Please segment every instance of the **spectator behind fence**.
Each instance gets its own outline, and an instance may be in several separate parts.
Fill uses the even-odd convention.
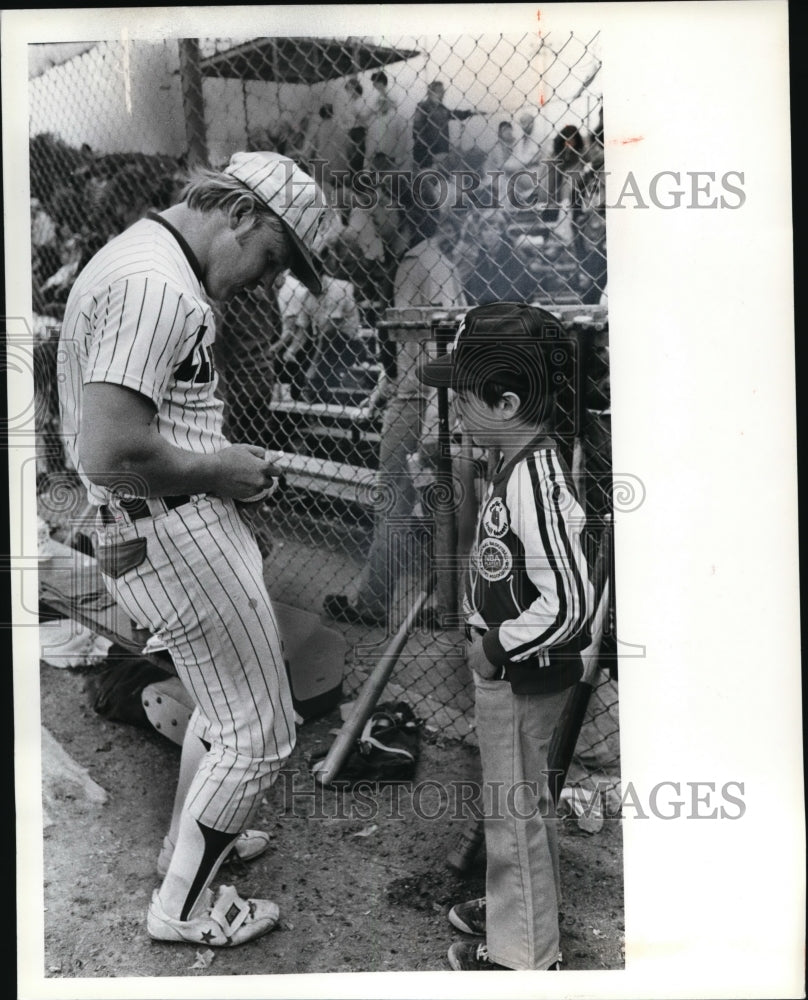
[[[37,298],[37,292],[48,278],[57,271],[61,262],[57,226],[55,222],[44,208],[39,198],[34,197],[30,198],[30,220],[32,259],[32,284],[35,302]]]
[[[413,185],[407,176],[394,177],[389,173],[394,170],[392,162],[383,154],[375,154],[374,168],[362,174],[369,186],[364,185],[353,192],[346,226],[342,234],[352,260],[353,271],[352,278],[371,326],[373,318],[392,305],[395,272],[401,257],[408,247],[419,243],[434,231],[435,206],[440,196],[437,177],[428,173],[417,176],[418,194],[413,195]]]
[[[553,141],[553,156],[551,162],[551,189],[553,198],[558,207],[558,220],[554,226],[554,235],[563,247],[563,253],[576,264],[575,293],[584,301],[591,304],[598,302],[606,281],[605,214],[605,189],[602,172],[602,133],[599,141],[587,141],[583,133],[576,125],[568,124],[561,128]],[[589,160],[589,148],[595,159]]]
[[[322,104],[319,109],[317,123],[309,142],[306,158],[318,183],[326,183],[340,193],[349,173],[349,140],[343,124],[334,117],[333,104]]]
[[[325,614],[338,621],[386,626],[392,616],[392,603],[397,582],[405,568],[403,557],[404,544],[417,530],[419,520],[412,517],[418,494],[411,475],[410,456],[417,453],[426,440],[434,440],[436,411],[434,404],[427,415],[427,394],[418,381],[416,371],[421,349],[418,343],[401,343],[383,378],[382,394],[386,400],[382,423],[378,468],[376,480],[380,502],[369,552],[360,577],[355,601],[345,594],[327,594],[323,607]],[[451,254],[458,237],[451,216],[433,212],[429,222],[422,220],[421,231],[430,233],[405,253],[395,273],[395,308],[420,307],[451,308],[464,305],[461,281]]]
[[[221,311],[221,335],[215,343],[215,360],[219,378],[219,393],[225,404],[225,434],[232,441],[249,441],[267,447],[272,447],[273,428],[268,402],[272,397],[276,382],[274,346],[281,336],[280,313],[274,289],[260,285],[253,289],[245,290],[223,304]]]
[[[287,156],[304,169],[308,168],[307,156],[311,145],[311,134],[316,125],[309,114],[305,114],[288,123],[283,139],[283,143]]]
[[[303,399],[303,394],[307,384],[306,375],[306,353],[304,349],[308,340],[309,331],[308,318],[305,306],[308,293],[306,287],[290,272],[281,278],[277,286],[277,299],[281,322],[281,337],[272,348],[273,355],[277,360],[276,367],[277,377],[280,382],[289,386],[289,393],[292,399],[298,401]]]
[[[275,902],[241,898],[233,886],[208,887],[232,849],[243,859],[262,853],[270,842],[266,833],[246,829],[295,745],[295,716],[276,620],[264,582],[261,552],[237,502],[265,495],[278,474],[261,445],[226,441],[212,355],[216,332],[211,301],[223,301],[290,268],[316,293],[320,285],[312,256],[327,208],[314,181],[278,154],[238,152],[222,172],[197,171],[179,202],[140,221],[104,246],[75,280],[62,324],[60,400],[64,440],[97,513],[97,555],[106,587],[139,627],[159,634],[195,707],[185,734],[171,825],[156,863],[162,882],[152,895],[145,928],[152,939],[213,947],[235,947],[275,928],[280,917]]]
[[[293,135],[296,128],[289,119],[284,117],[273,125],[269,126],[264,130],[267,136],[270,148],[283,155],[290,156],[293,150]],[[250,131],[257,141],[262,131],[259,127]],[[263,148],[259,145],[254,148]]]
[[[338,238],[322,249],[322,291],[320,295],[307,294],[298,321],[308,324],[310,340],[302,349],[308,356],[309,363],[306,373],[306,387],[303,391],[303,400],[314,403],[338,403],[342,401],[340,390],[348,381],[348,372],[352,366],[365,359],[363,342],[359,338],[360,319],[353,286],[350,281],[336,275],[342,271],[343,240]]]
[[[84,186],[71,178],[67,180],[56,180],[52,194],[48,201],[48,207],[49,213],[58,226],[60,237],[79,232],[89,217],[90,211],[88,195]]]
[[[381,93],[374,109],[369,116],[366,141],[366,163],[369,169],[373,169],[375,164],[379,162],[378,156],[383,156],[390,169],[403,170],[407,168],[409,156],[408,145],[408,123],[400,113],[398,107],[391,97],[385,93]]]
[[[338,235],[341,244],[340,255],[340,272],[338,276],[349,280],[352,284],[362,320],[361,326],[374,327],[381,308],[381,302],[378,298],[380,284],[383,279],[379,272],[377,262],[365,259],[355,231],[345,226]]]
[[[584,183],[583,177],[586,166],[584,137],[577,126],[569,124],[562,127],[552,140],[552,157],[550,163],[550,193],[552,202],[557,205],[574,207],[578,201],[578,196]]]
[[[58,232],[56,224],[41,203],[40,198],[30,197],[30,226],[32,247],[38,250],[55,247],[57,242]]]
[[[353,232],[364,257],[373,263],[380,283],[377,295],[384,309],[392,303],[394,274],[399,261],[407,246],[407,238],[403,202],[393,178],[387,173],[393,169],[391,162],[385,155],[376,153],[370,170],[359,176],[367,182],[360,187],[357,183],[352,194],[352,206],[349,212],[347,228]]]
[[[60,252],[61,266],[52,274],[35,290],[34,304],[38,313],[59,318],[63,313],[71,287],[85,254],[85,243],[80,234],[74,234],[63,242]]]
[[[365,147],[369,110],[363,87],[358,78],[352,77],[346,81],[344,86],[345,100],[338,111],[338,118],[348,139],[348,160],[350,175],[348,181],[349,186],[357,173],[363,169],[365,162]]]
[[[371,83],[376,96],[377,106],[379,101],[386,98],[392,100],[389,91],[389,80],[386,73],[382,70],[376,70],[371,75]]]
[[[536,278],[530,270],[527,261],[514,245],[508,229],[508,216],[505,209],[483,209],[469,213],[461,240],[461,252],[458,256],[458,266],[463,278],[464,295],[471,306],[497,301],[530,302],[536,300],[538,289]]]
[[[504,168],[507,176],[511,181],[508,191],[511,201],[508,207],[517,209],[529,206],[537,200],[546,203],[546,171],[543,167],[543,154],[541,145],[534,135],[536,116],[531,112],[523,112],[518,119],[522,134],[514,143],[512,154],[505,163]]]
[[[172,173],[167,172],[160,177],[147,174],[135,164],[124,164],[112,177],[100,177],[96,183],[93,212],[89,223],[94,232],[102,235],[104,242],[126,229],[150,210],[161,211],[170,204],[174,182]]]
[[[360,317],[353,283],[350,276],[353,269],[352,260],[354,250],[350,235],[346,230],[322,248],[322,293],[314,297],[293,275],[286,275],[279,284],[277,294],[282,330],[281,336],[271,349],[272,356],[277,359],[278,380],[289,385],[291,399],[315,403],[336,403],[341,401],[340,393],[350,382],[350,369],[356,364],[368,360],[366,348],[359,335]]]
[[[462,121],[480,113],[474,109],[448,109],[443,102],[445,91],[444,84],[437,79],[428,84],[426,98],[417,105],[413,123],[413,166],[415,171],[444,164],[451,150],[449,123],[453,120]]]
[[[582,540],[585,518],[553,433],[555,396],[561,389],[559,377],[570,379],[553,363],[552,350],[563,332],[552,314],[530,306],[496,303],[470,310],[464,318],[452,353],[424,365],[419,372],[426,385],[454,389],[456,408],[465,433],[499,457],[482,503],[464,600],[467,635],[467,658],[475,686],[475,720],[482,764],[486,863],[486,897],[455,904],[447,915],[454,928],[479,939],[452,943],[448,955],[451,968],[458,971],[513,970],[555,970],[559,968],[559,905],[561,894],[557,832],[548,777],[548,747],[571,690],[582,675],[581,649],[586,645],[593,598]],[[503,808],[490,808],[504,787],[516,791]]]
[[[606,287],[607,276],[603,119],[601,109],[598,124],[585,148],[585,163],[581,174],[578,198],[579,210],[577,221],[575,250],[580,267],[580,284],[582,301],[586,304],[598,304]]]
[[[513,127],[510,121],[506,120],[499,123],[497,131],[497,141],[488,154],[485,163],[485,175],[482,179],[481,187],[485,191],[489,192],[493,205],[502,205],[506,192],[505,165],[513,154],[514,136]]]

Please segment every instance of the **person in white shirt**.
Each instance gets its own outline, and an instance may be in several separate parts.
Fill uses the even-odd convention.
[[[318,297],[308,292],[301,314],[307,318],[310,330],[309,350],[305,352],[311,360],[306,373],[307,384],[302,396],[309,402],[335,403],[340,401],[337,389],[345,380],[348,369],[357,361],[362,349],[358,339],[360,319],[352,282],[336,276],[341,249],[338,243],[326,248],[323,258],[322,292]]]
[[[502,120],[498,126],[498,136],[497,141],[489,153],[486,160],[486,170],[503,170],[506,162],[510,159],[514,151],[514,135],[512,123],[508,120]]]
[[[311,294],[293,275],[286,275],[278,291],[278,303],[281,314],[282,334],[276,348],[282,381],[290,384],[292,398],[315,402],[338,402],[334,390],[344,379],[344,374],[360,353],[358,337],[360,325],[359,312],[352,283],[340,277],[340,259],[344,249],[341,238],[337,238],[322,249],[322,292],[318,295]]]
[[[513,154],[514,141],[513,124],[507,120],[502,120],[498,126],[498,136],[497,141],[487,156],[485,163],[485,174],[482,185],[483,189],[491,192],[493,206],[502,204],[505,193],[505,165]]]
[[[342,124],[335,118],[333,104],[323,104],[319,109],[317,122],[310,140],[310,147],[307,152],[307,160],[311,166],[313,175],[320,185],[324,183],[340,191],[350,171],[349,154],[349,140]]]
[[[403,208],[392,178],[389,172],[394,169],[389,159],[383,154],[376,153],[374,157],[369,178],[373,187],[352,191],[352,206],[348,214],[347,228],[354,236],[361,253],[378,279],[378,297],[385,308],[392,304],[393,280],[398,262],[406,249],[408,241]]]
[[[382,98],[389,98],[389,81],[385,72],[381,70],[377,70],[371,74],[371,81],[373,88],[377,95],[377,101]]]
[[[508,192],[513,203],[509,207],[514,208],[527,207],[527,203],[536,196],[537,191],[541,202],[547,201],[546,186],[546,166],[543,162],[544,158],[541,144],[534,135],[535,115],[530,112],[523,112],[517,119],[523,134],[515,141],[512,154],[505,163],[503,169],[514,181]]]
[[[376,155],[383,155],[390,163],[392,170],[406,170],[409,157],[408,145],[409,141],[409,129],[407,121],[400,115],[397,105],[389,95],[382,93],[379,97],[375,111],[370,115],[367,128],[365,161],[367,169],[372,169]]]
[[[368,101],[364,98],[364,89],[358,78],[350,77],[343,86],[346,96],[345,102],[338,111],[338,120],[343,128],[348,140],[348,156],[350,175],[349,182],[358,172],[363,169],[365,157],[365,145],[369,111]]]
[[[55,245],[58,233],[56,224],[44,208],[40,200],[35,197],[30,197],[31,227],[31,241],[34,248]]]

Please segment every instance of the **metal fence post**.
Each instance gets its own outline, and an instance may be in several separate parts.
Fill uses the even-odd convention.
[[[455,513],[453,473],[451,451],[451,431],[449,413],[448,390],[440,387],[437,391],[438,411],[438,442],[436,503],[434,511],[435,535],[436,594],[439,613],[454,618],[458,613],[457,548],[457,529]],[[436,343],[438,356],[446,354],[453,328],[444,324],[438,323],[433,325],[433,336]]]
[[[208,159],[204,106],[200,65],[199,43],[196,38],[179,39],[179,60],[183,106],[185,117],[188,148],[188,167],[207,165]]]

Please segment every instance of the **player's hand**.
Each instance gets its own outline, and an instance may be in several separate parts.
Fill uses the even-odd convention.
[[[467,643],[467,662],[469,667],[482,678],[489,679],[493,677],[499,673],[499,668],[489,661],[484,651],[482,635],[475,635],[473,639]]]
[[[275,484],[274,480],[281,474],[271,458],[272,454],[261,447],[247,444],[234,444],[223,449],[217,453],[218,463],[216,488],[211,491],[222,497],[229,497],[239,500],[251,500],[264,499]]]

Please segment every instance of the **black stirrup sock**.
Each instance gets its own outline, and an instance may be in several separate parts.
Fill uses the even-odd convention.
[[[180,920],[185,921],[189,919],[189,915],[202,893],[208,886],[218,868],[220,862],[238,835],[214,830],[205,826],[197,821],[197,825],[201,831],[205,844],[202,858],[180,915]]]

